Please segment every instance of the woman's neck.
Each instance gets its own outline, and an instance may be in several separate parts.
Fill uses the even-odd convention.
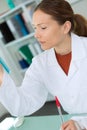
[[[61,43],[59,47],[58,45],[55,49],[56,53],[60,54],[61,55],[65,55],[71,52],[71,38],[72,37],[68,36],[63,40],[65,41]]]

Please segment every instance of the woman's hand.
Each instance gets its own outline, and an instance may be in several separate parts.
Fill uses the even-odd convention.
[[[75,124],[76,123],[72,120],[70,120],[62,124],[61,130],[81,130],[81,128]]]
[[[0,63],[0,87],[1,85],[3,80],[3,76],[4,72],[2,65]]]

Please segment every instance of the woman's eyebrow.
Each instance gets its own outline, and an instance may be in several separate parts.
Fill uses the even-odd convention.
[[[33,26],[39,26],[43,24],[47,24],[45,23],[40,23],[36,25],[34,24],[31,25]]]

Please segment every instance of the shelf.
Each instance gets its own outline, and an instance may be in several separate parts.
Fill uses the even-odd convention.
[[[2,23],[7,20],[11,18],[13,16],[22,12],[22,8],[23,7],[19,6],[17,7],[16,7],[10,11],[9,11],[3,15],[1,16],[0,17],[0,23]]]
[[[29,1],[19,5],[19,6],[16,7],[10,10],[6,13],[1,16],[0,17],[0,23],[1,23],[9,19],[13,16],[23,12],[23,6],[32,5],[30,4],[36,3],[37,5],[37,2],[35,0],[31,1],[33,0],[29,0]]]
[[[6,44],[5,45],[6,48],[20,43],[22,42],[23,45],[25,42],[29,42],[29,38],[30,38],[34,37],[34,33],[32,33],[30,34],[18,39],[19,40],[15,40]]]
[[[28,47],[30,47],[33,54],[35,50],[35,54],[41,53],[39,51],[39,44],[37,44],[37,41],[34,37],[34,30],[31,23],[31,16],[29,11],[30,11],[32,10],[28,10],[27,7],[29,6],[33,8],[40,2],[38,2],[35,0],[30,0],[26,2],[25,2],[10,10],[6,13],[1,16],[0,17],[0,24],[4,23],[4,22],[6,23],[8,27],[7,29],[10,30],[14,37],[14,39],[10,40],[7,42],[5,41],[5,37],[3,36],[7,36],[7,33],[10,34],[7,32],[8,33],[4,32],[3,34],[3,30],[7,31],[6,30],[5,24],[1,29],[2,29],[1,32],[1,39],[0,37],[1,42],[1,46],[3,50],[3,55],[5,55],[6,59],[7,62],[11,69],[12,67],[13,71],[13,75],[12,75],[14,80],[17,81],[16,84],[20,84],[23,78],[22,76],[25,72],[28,69],[22,69],[22,67],[21,67],[19,62],[20,58],[19,56],[18,58],[19,53],[18,49],[22,47],[22,46],[29,45],[31,45]],[[22,28],[23,30],[23,24],[19,23],[21,22],[18,23],[19,27],[21,28],[17,28],[18,26],[16,26],[16,22],[14,18],[17,14],[21,14],[21,17],[22,15],[24,21],[23,21],[26,28],[29,29],[29,34],[27,33],[22,35],[18,35],[18,30],[16,30]],[[16,75],[19,75],[19,81],[18,79]],[[24,15],[26,17],[23,17],[23,13]],[[33,43],[36,43],[36,44],[33,45]],[[23,58],[22,55],[21,58]],[[15,19],[18,20],[20,19]],[[22,20],[21,18],[20,20]],[[21,26],[19,25],[21,24]],[[20,31],[19,32],[20,34]]]
[[[23,3],[25,4],[23,4],[24,6],[31,5],[34,3],[36,3],[37,6],[38,2],[34,0],[33,1],[31,0],[28,1]],[[21,3],[21,5],[22,5],[22,4]]]
[[[21,73],[25,73],[27,71],[27,67],[26,69],[21,69],[20,71]]]

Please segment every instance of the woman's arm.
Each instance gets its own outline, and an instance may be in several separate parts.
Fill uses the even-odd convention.
[[[16,116],[20,116],[29,115],[41,108],[44,104],[47,98],[48,92],[48,91],[45,86],[41,77],[41,73],[40,68],[42,69],[38,64],[36,60],[32,63],[32,64],[28,69],[25,75],[22,85],[20,87],[16,87],[15,83],[14,82],[11,78],[9,74],[5,72],[3,74],[3,70],[1,66],[0,68],[1,74],[0,79],[1,77],[0,81],[1,79],[0,84],[1,82],[0,91],[0,101],[4,106],[12,115]]]

